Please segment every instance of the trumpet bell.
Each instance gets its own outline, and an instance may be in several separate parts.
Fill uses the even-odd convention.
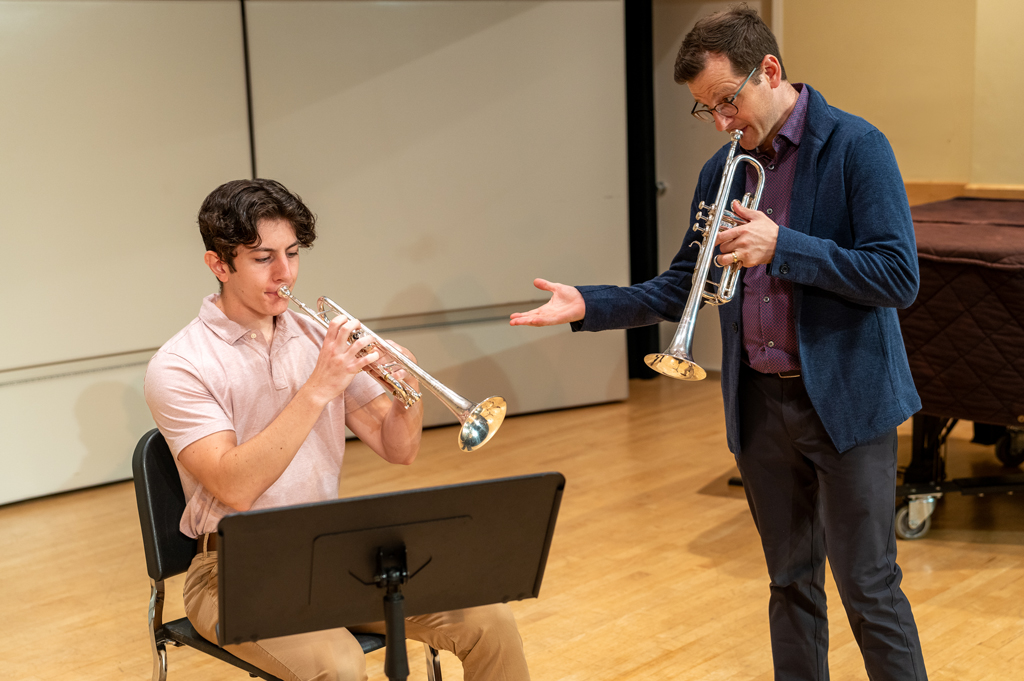
[[[706,379],[706,371],[693,361],[684,357],[679,357],[663,353],[656,353],[645,356],[645,363],[654,370],[662,374],[675,379],[696,381]]]
[[[478,404],[466,417],[459,435],[459,446],[462,451],[470,452],[482,446],[491,439],[502,423],[506,412],[506,402],[501,396],[493,396]]]

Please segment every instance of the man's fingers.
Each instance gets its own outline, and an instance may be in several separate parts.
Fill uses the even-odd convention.
[[[510,318],[510,325],[531,325],[537,316],[535,311],[528,311],[530,312],[518,313],[514,313]]]
[[[374,350],[361,357],[356,357],[355,367],[360,370],[380,360],[381,356],[377,350]]]
[[[739,200],[733,200],[733,212],[747,219],[755,215],[758,211],[754,209],[744,207]]]
[[[544,315],[540,307],[535,309],[521,313],[513,313],[510,317],[510,325],[525,325],[538,326],[545,325]]]
[[[533,284],[536,288],[550,292],[554,293],[555,289],[555,285],[553,283],[541,278],[534,278]]]

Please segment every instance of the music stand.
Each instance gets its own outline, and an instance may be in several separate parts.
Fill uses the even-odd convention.
[[[219,614],[218,641],[222,645],[385,620],[387,641],[385,671],[390,679],[405,679],[408,674],[403,617],[459,609],[538,596],[565,480],[559,472],[538,474],[234,514],[219,523]]]

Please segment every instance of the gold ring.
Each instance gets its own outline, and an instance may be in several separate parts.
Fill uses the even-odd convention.
[[[736,252],[734,250],[732,253],[732,264],[735,265],[738,261],[739,263],[739,259]]]

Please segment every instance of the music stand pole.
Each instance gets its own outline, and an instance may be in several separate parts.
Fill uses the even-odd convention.
[[[387,590],[384,600],[384,614],[386,633],[386,646],[384,671],[390,681],[406,681],[409,673],[406,645],[404,618],[404,597],[401,591],[402,585],[408,581],[408,574],[406,558],[406,550],[404,544],[391,552],[385,552],[382,547],[378,549],[378,571],[376,577],[378,586]]]

